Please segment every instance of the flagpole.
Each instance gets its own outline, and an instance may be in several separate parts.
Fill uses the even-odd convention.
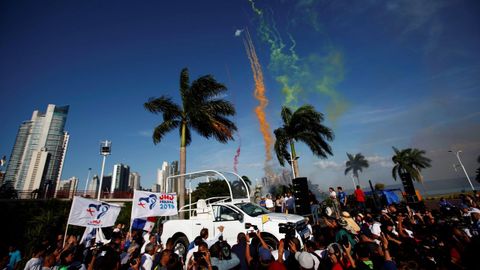
[[[66,247],[65,246],[65,243],[67,235],[68,229],[68,221],[66,227],[66,228],[64,236],[62,248]]]

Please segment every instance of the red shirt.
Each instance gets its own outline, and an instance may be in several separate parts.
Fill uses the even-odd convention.
[[[364,192],[360,189],[356,189],[354,192],[355,197],[357,202],[365,202],[365,197]]]

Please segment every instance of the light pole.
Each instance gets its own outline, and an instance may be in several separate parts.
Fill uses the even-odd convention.
[[[104,170],[105,165],[106,157],[111,154],[111,142],[107,140],[106,140],[102,142],[101,141],[100,149],[100,153],[103,157],[100,179],[99,184],[99,190],[97,200],[100,200],[102,189],[102,184],[103,180]]]
[[[91,168],[89,168],[88,171],[88,173],[86,181],[84,193],[84,197],[86,197],[87,190],[88,188],[88,184],[91,172]]]
[[[463,170],[470,185],[473,191],[475,191],[475,189],[473,185],[465,168],[460,158],[460,153],[463,151],[459,150],[455,153],[455,154],[459,162],[459,163]],[[454,152],[450,150],[447,152],[449,152],[453,153]]]

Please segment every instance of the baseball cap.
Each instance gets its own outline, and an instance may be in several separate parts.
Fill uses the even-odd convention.
[[[299,263],[302,268],[308,269],[312,269],[314,266],[314,260],[311,254],[307,252],[296,252],[295,254],[295,258]]]

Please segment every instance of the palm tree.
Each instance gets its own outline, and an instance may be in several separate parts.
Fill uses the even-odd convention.
[[[392,147],[395,153],[392,159],[393,163],[395,164],[392,170],[392,177],[396,180],[398,175],[400,178],[402,174],[410,175],[411,179],[419,182],[423,182],[423,177],[420,172],[423,169],[430,167],[431,160],[423,155],[427,154],[424,150],[420,150],[415,148],[409,148],[401,150],[394,147]]]
[[[233,134],[237,129],[235,124],[227,118],[235,114],[234,106],[229,102],[220,98],[219,95],[228,90],[226,86],[216,81],[211,74],[200,77],[190,84],[188,69],[184,67],[180,74],[180,90],[181,104],[179,105],[173,102],[171,98],[163,95],[157,98],[150,98],[144,105],[145,109],[152,113],[158,114],[162,114],[163,120],[159,125],[155,127],[152,137],[154,144],[159,143],[163,138],[165,134],[177,128],[179,129],[180,137],[180,174],[186,174],[186,148],[191,142],[191,130],[194,130],[202,136],[208,139],[214,137],[218,142],[225,143],[234,139]],[[185,178],[180,178],[178,185],[180,208],[184,206],[185,194]]]
[[[242,180],[244,181],[250,191],[251,182],[252,183],[250,179],[249,180],[248,176],[241,176]]]
[[[281,115],[283,122],[283,126],[275,130],[276,141],[274,147],[279,162],[283,167],[286,159],[291,166],[293,162],[294,177],[298,177],[299,173],[296,152],[294,142],[301,141],[308,146],[315,156],[323,158],[327,158],[327,155],[332,155],[331,148],[327,141],[332,141],[334,137],[333,131],[329,128],[323,125],[324,118],[322,113],[316,111],[314,107],[310,105],[304,105],[292,112],[290,108],[284,106],[282,108]],[[290,154],[287,150],[287,145],[290,145]]]
[[[359,172],[363,172],[363,169],[369,167],[369,163],[361,153],[358,153],[353,156],[352,154],[348,153],[347,152],[348,161],[346,161],[346,165],[345,174],[346,176],[348,172],[352,171],[353,175],[357,180],[357,184],[360,185],[359,178]]]

